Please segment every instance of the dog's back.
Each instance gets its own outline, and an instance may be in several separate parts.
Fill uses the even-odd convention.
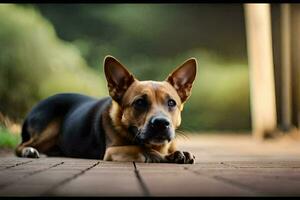
[[[75,157],[98,158],[102,158],[105,152],[105,142],[101,119],[102,114],[108,107],[111,103],[111,98],[109,97],[98,100],[84,95],[67,93],[65,94],[57,94],[46,99],[37,104],[27,116],[22,127],[22,143],[16,150],[16,154],[20,156],[25,153],[32,154],[32,158],[38,156],[38,152],[29,152],[35,149],[30,149],[26,150],[22,144],[31,143],[31,147],[40,149],[40,151],[48,155]]]

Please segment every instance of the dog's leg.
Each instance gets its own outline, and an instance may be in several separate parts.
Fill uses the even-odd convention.
[[[162,154],[157,151],[153,150],[145,150],[145,149],[138,146],[132,146],[116,146],[107,148],[105,155],[103,160],[108,161],[130,161],[141,162],[154,163],[167,162],[167,161]]]
[[[37,140],[35,138],[31,138],[31,139],[18,145],[15,150],[16,155],[20,157],[37,158],[39,158],[39,154],[38,150],[34,149],[36,148],[30,147],[35,145],[32,144],[36,143],[33,141]]]
[[[126,161],[145,162],[146,160],[146,159],[143,152],[144,152],[144,149],[140,147],[136,146],[115,146],[107,148],[103,160],[108,161]]]
[[[133,161],[137,162],[156,163],[172,163],[187,164],[191,164],[195,163],[195,157],[191,154],[187,152],[176,151],[172,153],[167,155],[161,154],[161,153],[157,151],[152,149],[148,150],[145,149],[137,146],[116,146],[114,147],[110,147],[107,149],[103,160],[108,161]]]
[[[20,157],[36,158],[40,158],[39,152],[45,153],[43,152],[45,152],[55,145],[58,137],[59,132],[60,122],[59,120],[55,120],[48,124],[48,125],[42,132],[38,134],[36,133],[31,133],[32,136],[28,141],[20,143],[15,150],[16,155]],[[34,131],[31,128],[30,131]]]

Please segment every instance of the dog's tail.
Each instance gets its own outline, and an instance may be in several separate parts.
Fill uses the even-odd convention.
[[[21,138],[22,136],[22,143],[23,143],[29,140],[30,138],[31,137],[29,132],[28,131],[28,124],[27,120],[25,120],[22,127]]]

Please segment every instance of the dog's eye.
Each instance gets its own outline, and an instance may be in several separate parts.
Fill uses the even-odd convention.
[[[168,102],[168,106],[171,107],[175,107],[176,106],[176,102],[172,99],[171,98]]]
[[[134,106],[137,108],[142,109],[146,108],[148,104],[146,100],[144,99],[138,99],[134,102]]]

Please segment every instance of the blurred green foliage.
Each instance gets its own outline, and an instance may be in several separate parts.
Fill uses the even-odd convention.
[[[58,4],[35,4],[35,7],[48,19],[52,22],[56,29],[58,36],[63,39],[71,42],[78,47],[91,67],[98,68],[99,66],[98,60],[108,54],[112,54],[121,60],[137,68],[136,63],[136,59],[143,61],[141,67],[141,72],[149,67],[143,64],[150,65],[157,60],[173,59],[178,55],[191,50],[200,48],[215,52],[220,55],[224,56],[228,60],[246,61],[246,43],[243,13],[243,4]],[[153,69],[152,72],[155,78],[158,70]],[[140,73],[142,77],[150,73]],[[153,68],[158,66],[152,65]]]
[[[36,11],[32,9],[13,5],[0,5],[0,12],[0,78],[1,82],[0,87],[0,111],[13,118],[18,119],[23,118],[32,106],[38,101],[50,95],[60,92],[81,92],[95,96],[102,95],[106,93],[105,85],[98,72],[89,68],[76,47],[70,43],[60,40],[56,35],[53,26]]]
[[[13,148],[15,148],[21,141],[21,137],[18,135],[10,133],[9,131],[0,125],[0,147]]]
[[[248,69],[246,64],[242,63],[229,63],[212,54],[206,54],[205,52],[201,52],[194,51],[189,54],[195,55],[199,62],[198,73],[191,96],[187,103],[183,112],[183,129],[191,131],[200,130],[214,130],[218,129],[221,130],[249,130],[250,128],[249,84]]]
[[[188,131],[211,130],[245,130],[250,129],[249,83],[246,56],[245,34],[243,20],[242,5],[236,4],[227,5],[223,4],[216,5],[208,4],[191,5],[163,4],[78,4],[69,5],[41,4],[30,5],[26,4],[21,6],[9,5],[0,5],[0,46],[1,50],[0,59],[0,76],[1,80],[0,97],[0,110],[11,116],[23,117],[33,104],[45,97],[58,92],[80,92],[88,95],[102,96],[107,94],[102,67],[102,60],[106,54],[113,55],[132,71],[139,80],[163,80],[176,67],[189,57],[196,57],[199,65],[197,78],[190,98],[186,104],[183,113],[182,129]]]

